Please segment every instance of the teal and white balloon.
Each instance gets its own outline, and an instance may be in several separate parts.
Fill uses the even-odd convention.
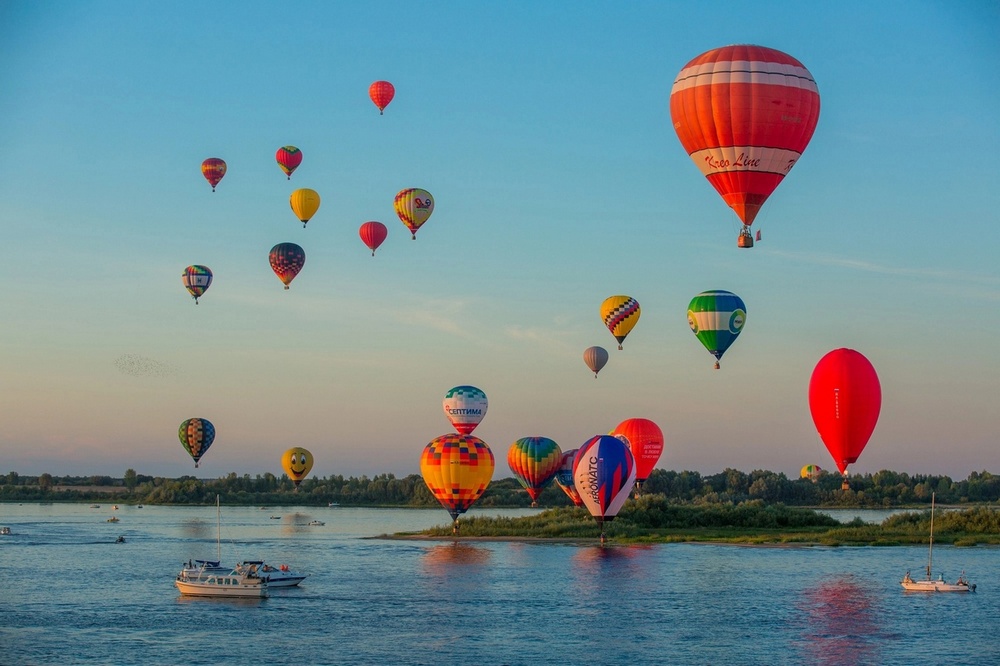
[[[486,394],[479,388],[467,385],[453,387],[447,392],[443,401],[443,408],[447,417],[458,433],[468,435],[477,427],[484,417],[488,408],[488,402]]]
[[[714,369],[719,369],[722,356],[740,334],[746,322],[746,306],[740,297],[728,291],[720,290],[712,290],[700,293],[691,300],[688,310],[688,323],[695,335],[716,359]]]

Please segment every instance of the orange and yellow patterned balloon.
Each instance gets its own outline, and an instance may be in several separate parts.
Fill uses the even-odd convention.
[[[491,481],[495,465],[493,453],[484,441],[472,435],[451,433],[436,438],[426,445],[421,456],[420,465],[423,478],[429,490],[454,519],[454,532],[458,530],[458,516],[468,510],[481,496]]]
[[[313,466],[313,455],[307,450],[300,447],[293,447],[284,452],[281,460],[283,469],[297,488],[301,481],[306,478]]]
[[[414,240],[416,231],[425,223],[432,213],[434,208],[434,201],[432,196],[428,191],[417,188],[408,188],[399,192],[395,197],[394,204],[396,212],[403,224],[409,229]]]
[[[210,184],[214,193],[217,185],[225,175],[227,170],[226,162],[220,158],[207,158],[202,163],[201,168],[203,175]]]

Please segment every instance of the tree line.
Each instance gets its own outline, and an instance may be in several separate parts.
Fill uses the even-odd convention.
[[[0,501],[82,501],[111,500],[126,503],[170,504],[212,504],[218,494],[224,503],[250,505],[309,505],[438,507],[420,475],[412,474],[399,478],[391,474],[358,477],[337,475],[307,478],[297,487],[284,473],[280,477],[270,473],[238,476],[235,472],[215,479],[200,479],[190,475],[174,479],[144,475],[129,468],[121,478],[106,476],[23,476],[13,471],[0,478]],[[784,473],[757,470],[747,473],[732,468],[706,476],[698,472],[655,469],[641,487],[642,495],[661,495],[668,501],[685,504],[736,504],[752,500],[796,506],[889,508],[930,503],[932,492],[941,504],[991,503],[1000,501],[1000,477],[985,471],[971,473],[967,479],[957,481],[945,475],[914,475],[886,470],[849,476],[849,490],[841,490],[842,476],[825,472],[814,480],[787,477]],[[510,477],[494,480],[476,504],[481,507],[529,507],[531,501],[517,479]],[[543,490],[538,503],[541,507],[571,506],[570,498],[553,482]]]

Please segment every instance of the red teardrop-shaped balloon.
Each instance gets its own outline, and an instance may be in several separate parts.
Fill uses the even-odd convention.
[[[382,115],[385,107],[392,101],[395,92],[394,87],[390,82],[381,80],[371,83],[369,90],[369,95],[372,101],[380,109],[380,115]]]
[[[856,462],[869,440],[878,420],[881,404],[881,387],[876,371],[867,358],[855,350],[842,348],[827,353],[817,364],[812,374],[809,385],[809,406],[817,430],[841,473],[845,473],[848,465]]]
[[[373,257],[376,249],[383,243],[387,236],[387,229],[385,225],[377,221],[369,221],[362,224],[359,229],[359,236],[372,252]]]

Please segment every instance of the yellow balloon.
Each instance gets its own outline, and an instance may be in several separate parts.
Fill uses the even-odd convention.
[[[624,295],[615,295],[604,300],[600,309],[600,315],[605,324],[619,343],[618,349],[622,349],[622,343],[639,319],[641,313],[638,302],[632,297]]]
[[[298,447],[294,447],[284,452],[282,456],[282,465],[285,472],[293,481],[296,487],[307,477],[313,466],[313,456],[308,450]]]
[[[416,231],[424,224],[433,212],[434,208],[434,198],[428,191],[418,188],[408,188],[398,192],[394,200],[394,206],[397,214],[401,221],[411,232],[411,237],[415,240]]]
[[[316,191],[306,188],[302,188],[294,191],[290,197],[290,205],[292,210],[305,227],[307,222],[314,216],[320,205],[320,196]]]
[[[458,516],[466,511],[483,493],[491,481],[495,465],[493,453],[484,441],[472,435],[452,433],[437,437],[424,447],[420,462],[422,476],[429,490],[451,515],[457,532]]]

